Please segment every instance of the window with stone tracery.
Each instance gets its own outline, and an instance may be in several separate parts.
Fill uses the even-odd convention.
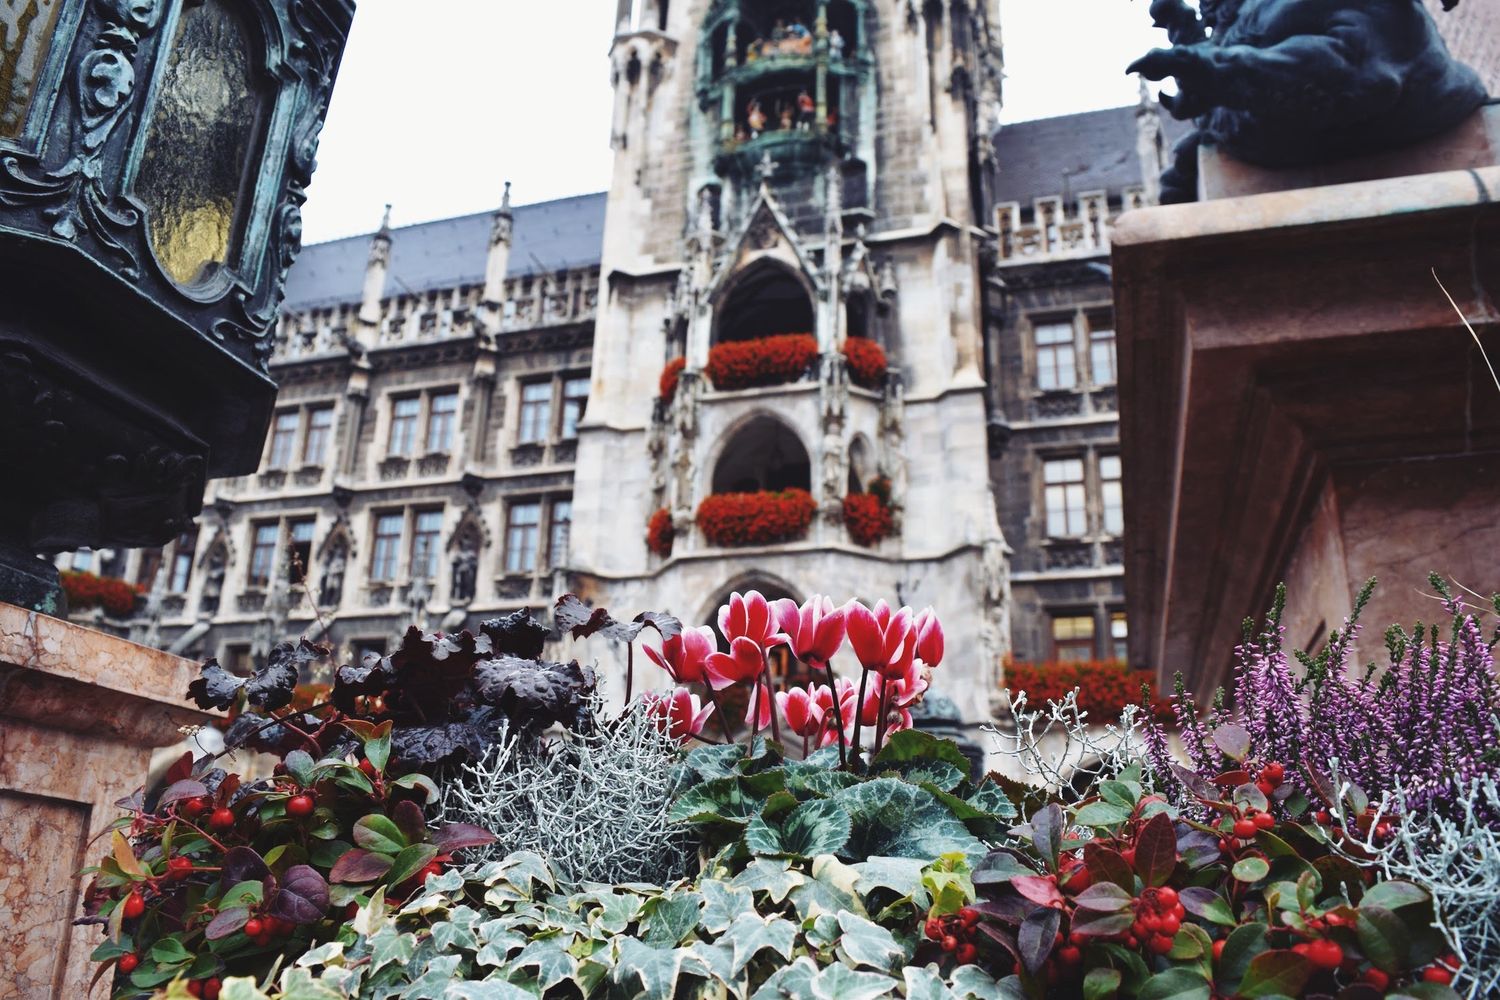
[[[1038,323],[1034,329],[1034,336],[1037,388],[1043,391],[1069,390],[1077,386],[1077,378],[1074,335],[1075,331],[1071,322]]]
[[[1047,536],[1054,538],[1076,538],[1084,536],[1088,529],[1084,462],[1082,458],[1064,458],[1044,461],[1043,466],[1043,490]]]

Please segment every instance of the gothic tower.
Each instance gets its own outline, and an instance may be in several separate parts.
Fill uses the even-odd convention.
[[[1008,640],[1008,561],[988,478],[980,277],[990,157],[1002,82],[996,0],[620,0],[612,53],[614,173],[608,199],[589,411],[580,430],[571,557],[575,585],[593,602],[620,610],[666,609],[692,624],[707,623],[730,591],[756,588],[772,597],[825,593],[939,608],[952,651],[936,684],[970,720],[985,717]]]

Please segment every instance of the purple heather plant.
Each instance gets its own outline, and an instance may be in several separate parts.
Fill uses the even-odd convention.
[[[1359,618],[1376,584],[1372,578],[1359,593],[1351,617],[1316,655],[1296,653],[1297,668],[1285,648],[1281,617],[1286,600],[1281,587],[1270,614],[1259,632],[1247,621],[1245,642],[1237,649],[1233,710],[1225,710],[1221,691],[1214,711],[1200,721],[1191,696],[1178,678],[1176,705],[1182,744],[1194,771],[1203,778],[1275,761],[1286,767],[1285,789],[1276,798],[1285,803],[1328,797],[1331,786],[1326,776],[1332,769],[1357,788],[1360,797],[1377,798],[1400,791],[1409,809],[1452,812],[1455,789],[1478,778],[1500,776],[1500,723],[1493,649],[1500,633],[1486,637],[1479,615],[1455,597],[1435,573],[1429,578],[1452,624],[1445,638],[1438,626],[1418,624],[1410,634],[1395,625],[1385,634],[1389,663],[1382,670],[1373,662],[1361,668],[1351,662]],[[1146,749],[1158,774],[1172,774],[1160,725],[1147,717]],[[1493,603],[1500,614],[1500,596]]]

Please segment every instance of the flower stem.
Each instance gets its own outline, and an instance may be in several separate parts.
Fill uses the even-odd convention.
[[[624,701],[627,706],[630,704],[632,696],[633,678],[633,655],[634,649],[633,642],[627,642],[627,672]]]
[[[760,728],[760,723],[758,707],[758,695],[760,687],[760,678],[758,674],[752,685],[749,714],[750,718],[750,725],[749,741],[747,748],[753,756],[754,750],[753,745]]]
[[[723,732],[725,745],[733,744],[733,740],[726,717],[716,698],[713,687],[710,683],[705,682],[705,688],[710,703],[714,706],[715,714],[720,720],[721,728]]]
[[[851,742],[853,755],[858,762],[860,754],[861,725],[867,682],[870,671],[862,666],[862,673],[855,706],[855,719],[853,737]]]
[[[840,762],[840,770],[845,769],[848,763],[846,742],[847,737],[842,716],[841,701],[838,693],[830,660],[825,663],[825,670],[827,675],[837,729],[837,740],[839,748]]]
[[[771,727],[774,739],[779,743],[781,739],[779,729],[779,720],[774,699],[774,692],[772,688],[772,677],[769,662],[769,649],[765,653],[765,665],[763,669],[763,676],[765,677],[768,694],[768,710],[770,714]]]
[[[878,754],[883,744],[887,727],[887,702],[889,694],[889,685],[882,674],[880,693],[880,713],[877,723],[877,729],[873,754]]]

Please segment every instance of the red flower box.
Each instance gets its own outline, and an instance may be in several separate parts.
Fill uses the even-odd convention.
[[[855,543],[864,547],[872,547],[894,532],[894,518],[892,509],[879,493],[851,493],[843,499],[843,519],[850,536]]]
[[[1080,709],[1086,711],[1091,722],[1101,724],[1117,720],[1126,705],[1142,703],[1142,685],[1149,686],[1154,715],[1162,723],[1175,723],[1175,718],[1169,701],[1157,694],[1154,674],[1150,671],[1130,669],[1119,661],[1034,663],[1012,663],[1006,666],[1006,684],[1011,690],[1026,691],[1031,706],[1039,707],[1050,701],[1060,701],[1076,687],[1079,691],[1077,702]]]
[[[779,492],[729,493],[712,495],[702,501],[697,509],[696,522],[708,543],[721,547],[737,547],[785,542],[804,537],[816,510],[816,504],[808,491],[795,488]]]
[[[886,353],[878,343],[864,338],[851,337],[846,339],[843,350],[847,363],[851,381],[856,385],[868,389],[875,390],[880,388],[885,377],[888,364]]]
[[[753,340],[720,343],[710,350],[706,373],[717,390],[731,390],[787,383],[799,380],[818,358],[817,340],[810,334],[781,334]]]
[[[63,589],[67,597],[70,610],[83,610],[101,606],[109,614],[118,618],[133,614],[137,598],[143,590],[122,580],[97,576],[88,572],[64,571],[60,575]]]
[[[685,367],[686,361],[685,357],[677,357],[666,363],[659,379],[659,389],[660,397],[669,404],[675,396],[680,376]]]
[[[669,510],[664,507],[654,512],[649,519],[646,540],[649,551],[663,558],[669,557],[672,553],[675,536],[675,530]]]

